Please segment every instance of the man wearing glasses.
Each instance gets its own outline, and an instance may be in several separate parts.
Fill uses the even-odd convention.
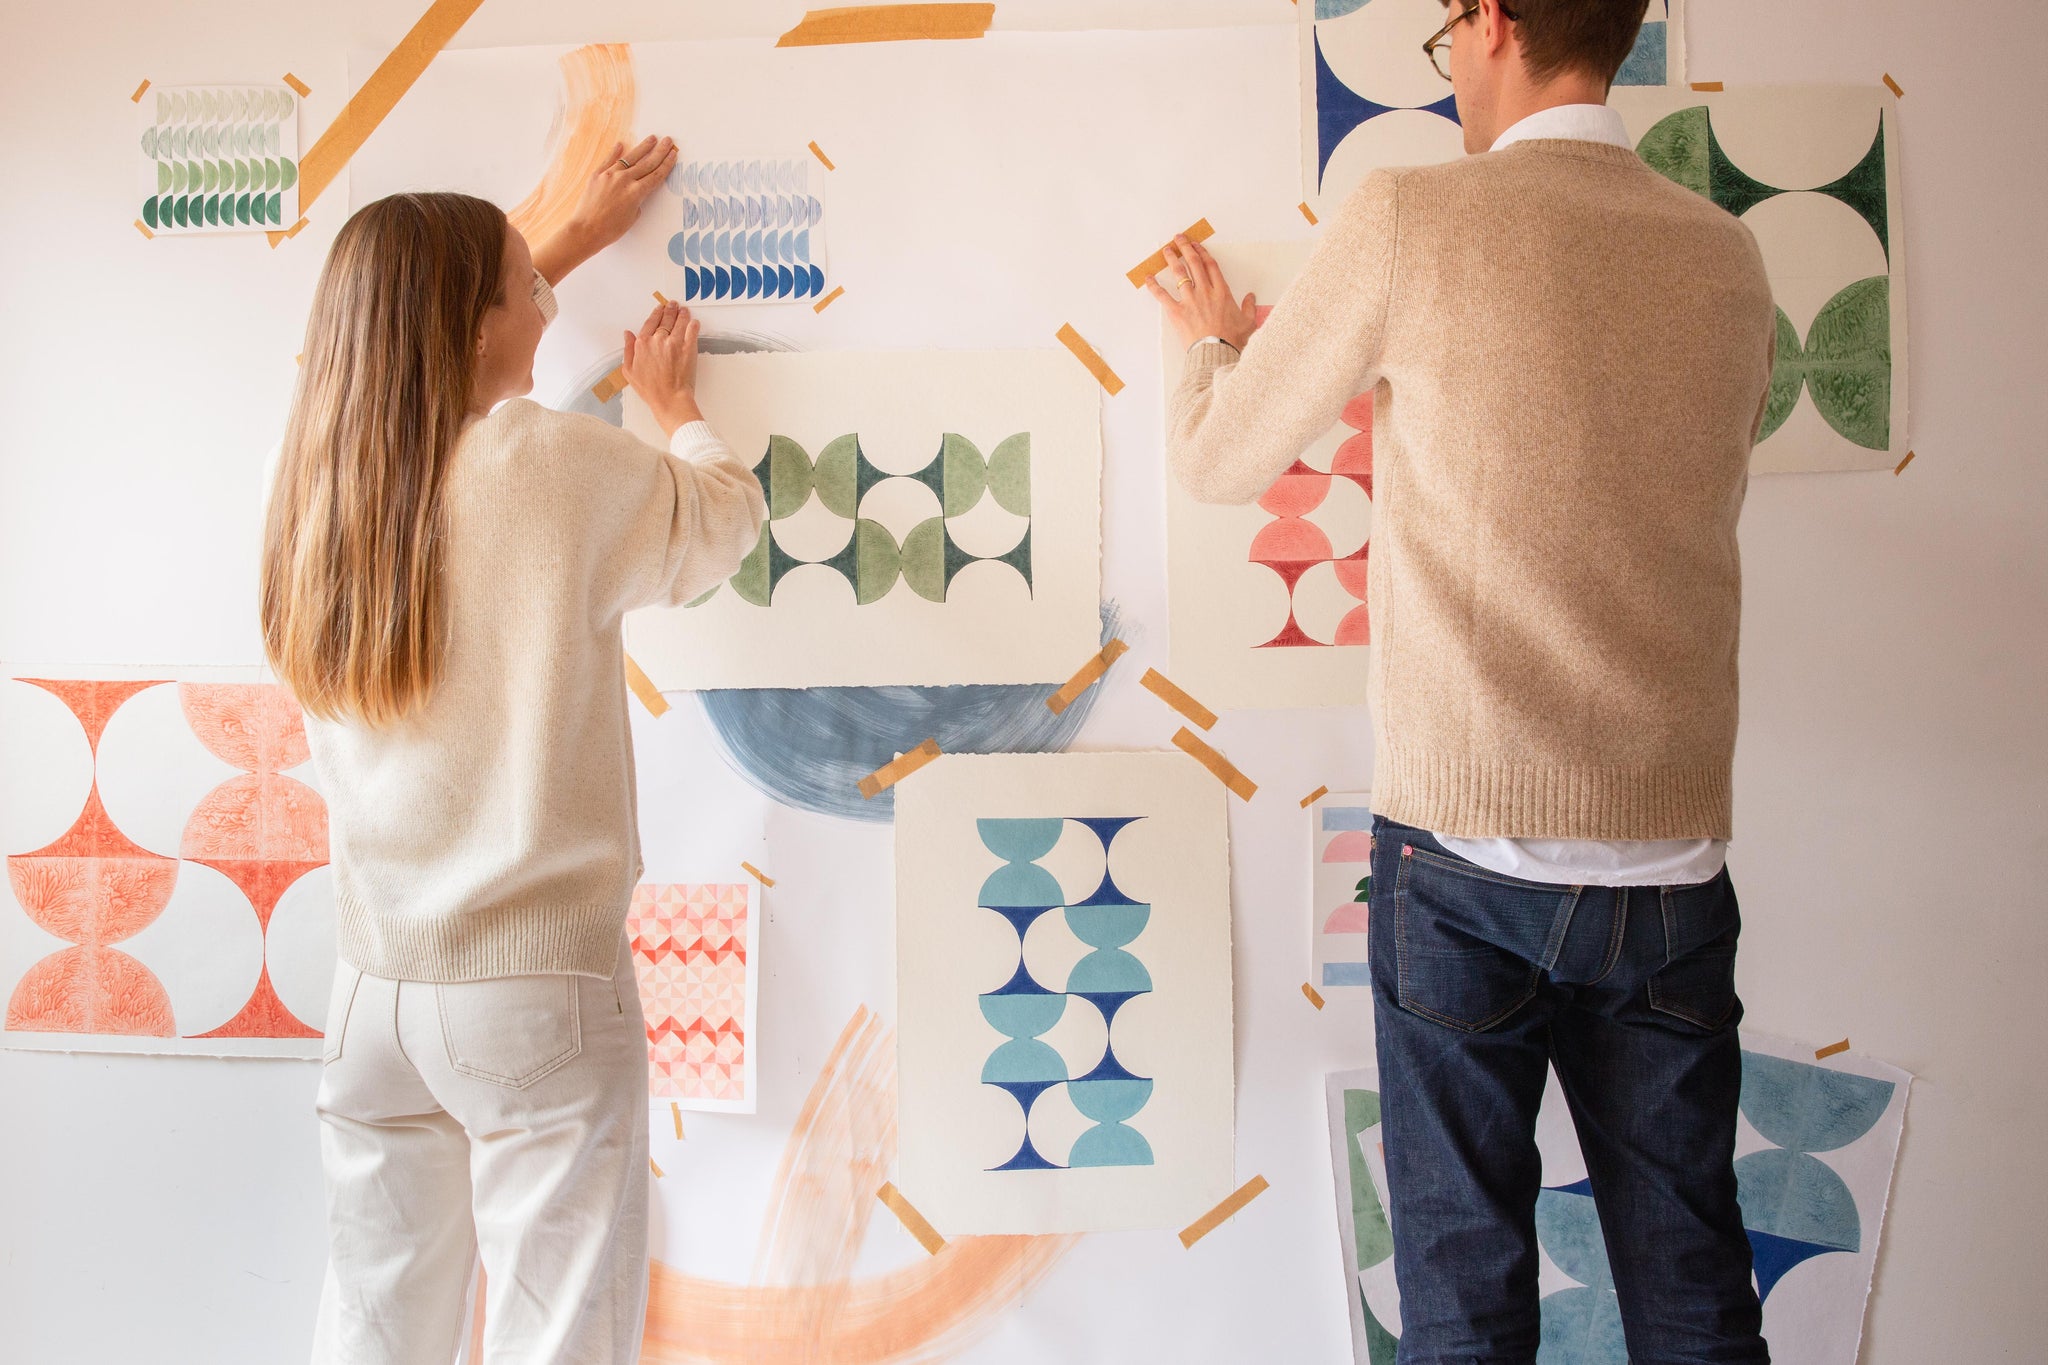
[[[1638,1365],[1767,1362],[1732,1168],[1740,1078],[1734,964],[1739,914],[1724,862],[1730,832],[1740,586],[1736,525],[1773,361],[1774,310],[1756,243],[1736,218],[1645,167],[1604,99],[1644,17],[1644,0],[1459,0],[1426,52],[1453,86],[1469,159],[1447,166],[1374,172],[1336,214],[1305,271],[1260,329],[1205,250],[1181,241],[1154,291],[1190,348],[1169,412],[1169,464],[1195,498],[1251,502],[1363,391],[1374,392],[1375,522],[1369,580],[1376,820],[1369,944],[1404,1362],[1533,1362],[1539,1343],[1536,1113],[1553,1063],[1578,1130],[1613,1270],[1629,1358]]]

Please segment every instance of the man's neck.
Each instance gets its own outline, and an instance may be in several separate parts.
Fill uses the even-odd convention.
[[[1526,84],[1518,81],[1503,89],[1496,109],[1497,119],[1494,140],[1525,119],[1550,108],[1581,104],[1605,105],[1608,92],[1607,83],[1575,73],[1565,73],[1539,84]]]

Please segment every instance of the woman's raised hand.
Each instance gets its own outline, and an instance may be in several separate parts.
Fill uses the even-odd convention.
[[[594,245],[593,252],[619,239],[633,226],[646,199],[661,185],[677,163],[678,149],[672,138],[648,136],[629,149],[622,143],[615,144],[610,161],[589,179],[571,222],[580,224]]]
[[[625,332],[623,369],[629,383],[647,405],[666,434],[672,437],[679,428],[703,419],[695,397],[695,391],[700,325],[686,307],[669,301],[654,308],[638,333]]]
[[[629,149],[622,142],[614,145],[611,158],[588,181],[569,221],[549,238],[531,244],[535,266],[551,285],[558,283],[577,266],[624,235],[636,221],[644,203],[665,180],[676,164],[679,149],[671,138],[650,135]]]

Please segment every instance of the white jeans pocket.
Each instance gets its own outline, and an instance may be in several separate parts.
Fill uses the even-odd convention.
[[[362,973],[345,962],[337,961],[335,977],[324,1022],[323,1064],[337,1061],[342,1054],[348,1020]]]
[[[459,1073],[508,1087],[525,1088],[578,1055],[582,1046],[577,978],[573,975],[547,974],[510,977],[476,982],[441,984],[435,987],[440,1024],[450,1065]]]

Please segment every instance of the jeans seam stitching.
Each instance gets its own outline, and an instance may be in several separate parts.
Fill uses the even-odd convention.
[[[446,1052],[451,1066],[459,1074],[516,1089],[523,1089],[559,1068],[581,1052],[580,1000],[576,995],[576,977],[566,976],[567,988],[572,1000],[571,1017],[571,1038],[563,1051],[522,1078],[504,1076],[459,1060],[448,1026],[448,1014],[444,1007],[440,986],[436,985],[436,1005]]]
[[[1412,848],[1404,856],[1422,859],[1453,873],[1511,888],[1554,893],[1561,889],[1559,884],[1534,882],[1505,876],[1466,861],[1454,861],[1426,850]]]
[[[1402,1008],[1425,1019],[1466,1032],[1483,1032],[1509,1017],[1535,997],[1541,970],[1531,965],[1531,980],[1523,995],[1508,1006],[1476,1024],[1456,1019],[1414,1002],[1408,987],[1406,936],[1405,932],[1408,867],[1416,851],[1411,848],[1403,852],[1395,883],[1395,944],[1397,987],[1397,1004]]]

